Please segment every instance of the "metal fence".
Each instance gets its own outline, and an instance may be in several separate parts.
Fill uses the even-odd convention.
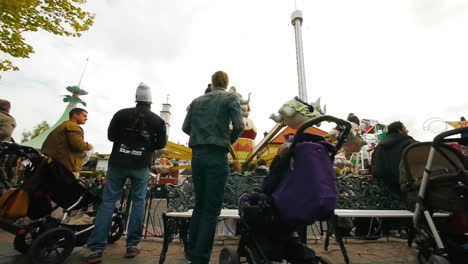
[[[145,207],[146,212],[145,217],[143,233],[143,238],[163,237],[164,233],[164,227],[162,218],[162,214],[168,210],[168,185],[149,184]],[[130,185],[126,185],[123,191],[121,199],[116,206],[124,213],[124,220],[126,226],[131,209],[130,190]],[[231,219],[223,219],[219,220],[216,234],[222,236],[236,236],[236,222]],[[327,227],[326,222],[318,222],[313,225],[308,226],[307,231],[308,240],[321,240]],[[242,181],[231,180],[227,186],[228,191],[241,190],[243,185]],[[227,198],[224,207],[234,209],[234,201],[239,199]],[[250,179],[249,184],[251,189],[254,184],[254,180]]]
[[[404,209],[411,208],[405,202],[397,198],[383,186],[381,182],[360,177],[351,177],[337,178],[337,187],[339,195],[338,204],[338,208],[371,209]],[[173,191],[184,192],[188,190],[174,186],[153,184],[149,184],[146,202],[146,211],[143,234],[143,238],[162,237],[164,233],[164,228],[162,218],[162,213],[168,211],[168,199],[170,199],[171,207],[174,208],[173,202],[186,204],[193,202],[193,194],[179,195],[175,195],[178,199],[174,199]],[[231,176],[227,179],[226,193],[229,194],[225,197],[224,206],[226,208],[233,209],[237,208],[238,200],[241,194],[246,192],[251,191],[257,187],[262,178],[249,177],[241,175],[235,176]],[[309,239],[320,240],[323,236],[328,227],[326,222],[318,222],[307,227],[307,235]],[[125,215],[125,223],[130,213],[130,187],[128,184],[124,190],[120,201],[118,207]],[[217,235],[235,235],[235,223],[231,220],[220,220],[217,231]]]

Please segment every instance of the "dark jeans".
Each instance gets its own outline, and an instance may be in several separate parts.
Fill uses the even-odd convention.
[[[222,206],[226,179],[229,173],[227,154],[228,150],[223,148],[212,145],[204,145],[193,148],[192,157],[192,176],[196,201],[189,229],[189,237],[187,255],[190,261],[194,264],[204,263],[203,264],[209,263],[217,224],[217,217],[219,216]]]
[[[149,172],[149,168],[133,169],[109,167],[107,174],[102,201],[95,219],[95,227],[88,240],[87,247],[93,251],[103,251],[107,245],[108,238],[112,223],[112,217],[116,202],[121,196],[122,191],[127,180],[130,179],[131,183],[131,196],[132,204],[130,218],[127,231],[126,247],[137,246],[141,240],[145,213],[145,202],[147,191]]]

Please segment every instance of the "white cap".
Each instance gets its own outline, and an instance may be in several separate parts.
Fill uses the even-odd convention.
[[[138,102],[152,102],[151,90],[150,87],[146,83],[142,82],[138,85],[136,92],[136,97],[135,101]]]

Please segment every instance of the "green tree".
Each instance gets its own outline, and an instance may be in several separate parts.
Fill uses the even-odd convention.
[[[81,36],[81,32],[88,30],[93,23],[95,15],[82,10],[79,5],[85,4],[87,0],[0,0],[0,50],[5,53],[17,58],[29,58],[29,54],[34,53],[33,47],[26,42],[22,34],[29,31],[37,31],[41,29],[56,35],[77,37]],[[0,60],[0,71],[15,70],[20,69],[8,60]]]
[[[35,126],[32,131],[26,131],[22,132],[22,136],[21,143],[23,143],[32,139],[43,133],[45,131],[49,129],[50,127],[50,126],[46,121],[42,121],[42,122]]]

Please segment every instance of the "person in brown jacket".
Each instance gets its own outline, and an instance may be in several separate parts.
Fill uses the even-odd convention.
[[[10,110],[11,106],[10,102],[6,100],[0,99],[0,142],[5,141],[12,141],[11,137],[14,130],[16,126],[16,122],[14,118],[10,115]]]
[[[59,161],[74,174],[77,179],[79,178],[79,173],[81,170],[83,164],[84,152],[93,149],[92,145],[84,141],[84,133],[80,125],[85,124],[87,120],[87,111],[80,108],[74,108],[69,113],[69,120],[65,121],[51,132],[43,143],[41,151],[45,154],[50,156]]]

